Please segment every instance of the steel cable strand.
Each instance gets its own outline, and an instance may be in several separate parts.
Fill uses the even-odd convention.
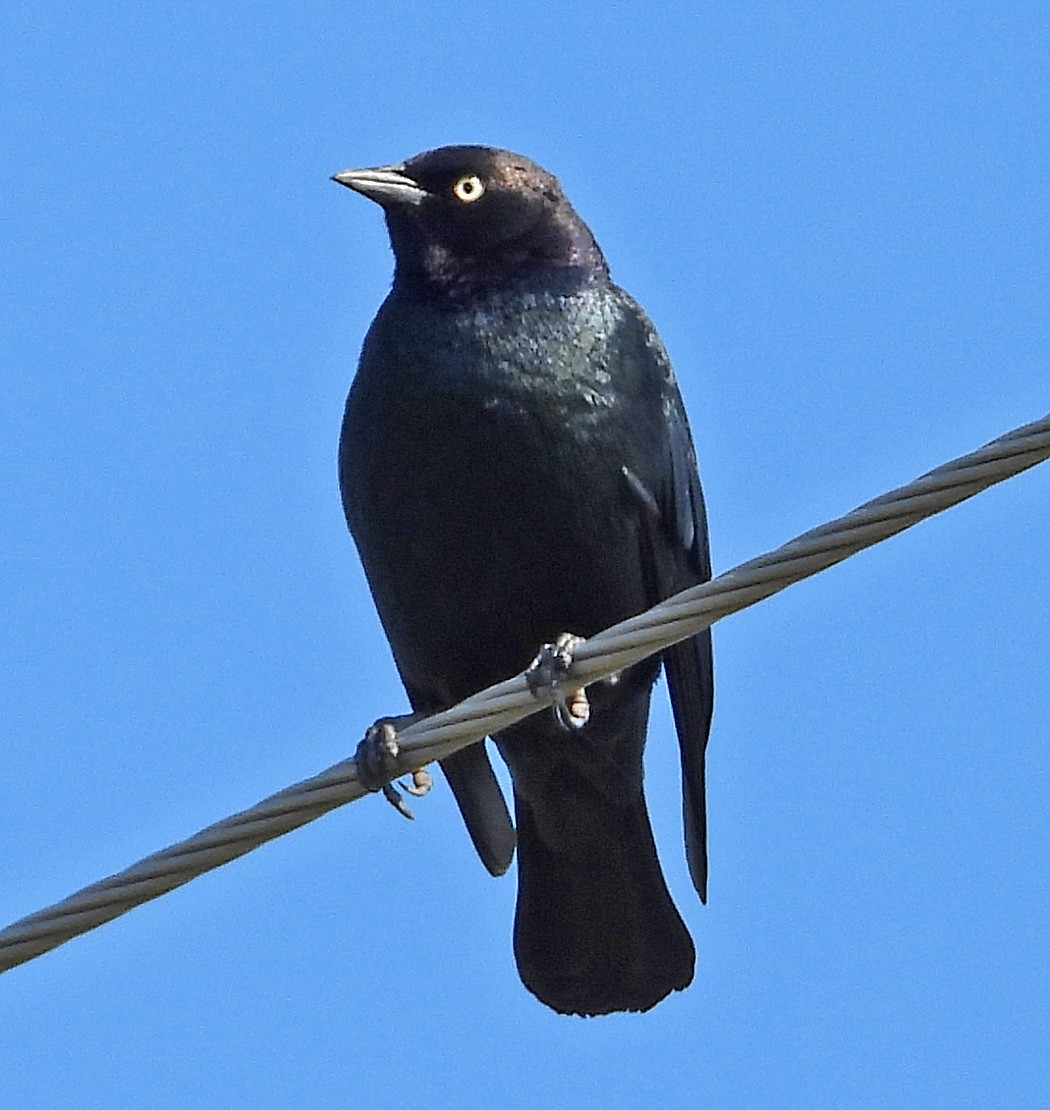
[[[585,684],[607,677],[648,656],[845,559],[1050,457],[1050,414],[862,506],[704,584],[685,591],[585,641],[577,651],[571,677]],[[353,760],[344,760],[327,770],[218,823],[0,931],[0,972],[4,972],[309,822],[367,793],[357,782]],[[493,733],[550,703],[550,696],[535,698],[521,674],[400,732],[402,771],[415,769]]]

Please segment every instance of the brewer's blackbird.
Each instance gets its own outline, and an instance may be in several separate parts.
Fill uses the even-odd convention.
[[[383,206],[395,259],[393,287],[370,328],[346,407],[339,453],[344,510],[411,705],[418,714],[438,711],[525,668],[540,647],[566,633],[588,636],[711,576],[705,511],[686,414],[665,348],[639,305],[611,281],[603,253],[553,177],[520,155],[477,145],[432,150],[397,165],[339,173],[334,179]],[[650,698],[661,660],[654,658],[631,667],[614,682],[592,686],[590,723],[568,733],[548,711],[532,716],[492,738],[511,771],[516,816],[519,880],[513,947],[525,987],[557,1012],[586,1015],[646,1010],[693,979],[694,946],[661,875],[643,792],[643,754]],[[707,632],[663,652],[682,762],[686,847],[693,884],[706,901],[705,755],[713,698],[711,642]],[[516,834],[482,742],[441,763],[475,845],[490,873],[502,874],[511,863]]]

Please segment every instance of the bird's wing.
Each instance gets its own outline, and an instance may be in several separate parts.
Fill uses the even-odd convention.
[[[515,851],[516,837],[504,797],[485,748],[485,740],[471,745],[441,760],[441,767],[449,783],[472,841],[486,869],[495,877],[507,872]]]
[[[440,760],[440,765],[452,791],[471,839],[486,869],[494,876],[501,876],[507,871],[513,858],[516,845],[516,834],[505,799],[486,750],[486,741],[482,740]],[[428,696],[419,685],[411,683],[398,663],[398,669],[414,710],[418,714],[429,715],[447,707],[441,699]]]
[[[666,455],[650,490],[632,473],[625,471],[630,486],[643,509],[644,560],[648,571],[650,595],[653,603],[712,577],[706,515],[695,454],[682,402],[668,370],[670,388],[665,396]],[[701,901],[707,902],[707,879],[705,754],[713,711],[713,657],[710,630],[705,631],[664,651],[663,658],[681,755],[686,853],[691,877]]]
[[[707,900],[707,870],[705,756],[713,708],[713,655],[710,629],[666,649],[664,659],[670,696],[680,747],[683,781],[683,802],[686,850],[691,879],[703,903]],[[671,471],[670,505],[673,509],[674,537],[686,555],[688,571],[681,580],[667,583],[667,594],[712,577],[706,514],[693,446],[680,399],[676,395],[668,406],[668,419]]]

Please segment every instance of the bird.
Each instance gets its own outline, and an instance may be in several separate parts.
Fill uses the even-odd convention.
[[[522,155],[486,146],[460,145],[428,150],[401,163],[338,173],[332,179],[378,204],[384,212],[394,259],[393,284],[367,333],[345,408],[338,456],[342,506],[413,713],[432,714],[523,670],[542,645],[568,646],[712,576],[706,512],[687,415],[665,347],[641,307],[612,281],[602,249],[553,176]],[[490,737],[510,771],[513,821],[483,740],[440,762],[477,852],[491,875],[506,873],[517,850],[518,889],[512,941],[524,987],[557,1013],[585,1016],[646,1011],[693,980],[696,949],[661,872],[643,789],[643,760],[652,688],[664,666],[681,756],[686,853],[691,880],[702,902],[708,897],[705,758],[714,701],[711,634],[707,630],[588,689],[589,720],[566,732],[564,714],[537,713]]]

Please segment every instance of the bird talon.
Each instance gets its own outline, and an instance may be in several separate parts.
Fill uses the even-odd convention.
[[[412,785],[403,784],[405,783],[400,784],[403,790],[415,797],[422,797],[429,793],[433,785],[433,780],[427,769],[418,769],[412,773]]]
[[[414,820],[414,815],[393,783],[385,783],[381,788],[383,794],[386,800],[404,817],[409,820]]]
[[[397,726],[409,723],[417,718],[410,716],[398,718],[383,718],[371,725],[357,747],[355,758],[358,782],[368,791],[382,793],[386,800],[406,818],[412,820],[414,816],[392,779],[400,773],[400,748],[397,738]],[[432,788],[432,778],[425,769],[418,769],[412,772],[412,785],[402,785],[401,789],[415,797],[423,797]]]
[[[571,668],[575,652],[584,639],[571,633],[561,633],[555,641],[544,645],[526,671],[525,676],[531,692],[537,697],[547,690],[552,694],[555,719],[564,730],[571,731],[584,727],[588,722],[590,714],[589,700],[583,687],[562,688]]]

